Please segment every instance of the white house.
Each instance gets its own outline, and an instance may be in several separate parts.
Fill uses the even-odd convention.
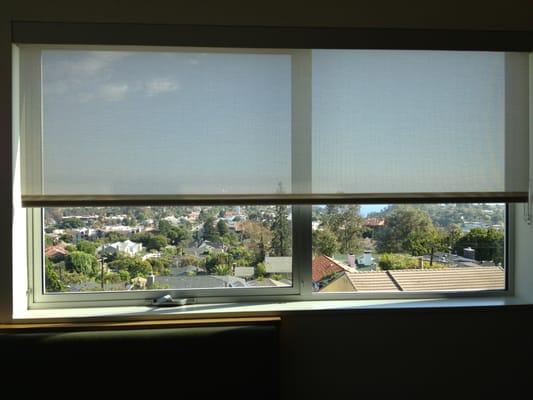
[[[127,240],[123,242],[117,242],[101,246],[97,249],[100,253],[107,254],[111,254],[124,253],[130,256],[134,256],[142,251],[142,244],[130,241],[131,240]]]

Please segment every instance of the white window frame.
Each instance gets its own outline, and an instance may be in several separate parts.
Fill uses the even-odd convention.
[[[232,288],[124,291],[112,292],[45,293],[43,268],[44,242],[42,209],[30,208],[26,209],[26,241],[28,269],[28,309],[136,305],[150,305],[153,299],[168,293],[175,298],[186,298],[192,303],[257,302],[303,301],[312,300],[348,300],[447,298],[493,296],[507,296],[513,294],[514,283],[512,278],[514,269],[512,253],[508,250],[514,248],[513,233],[514,207],[506,206],[505,229],[505,254],[506,288],[501,290],[449,292],[327,293],[312,292],[312,240],[311,221],[312,207],[308,205],[292,205],[293,245],[292,287],[262,288]],[[20,103],[20,127],[14,138],[15,142],[20,141],[23,148],[31,150],[22,152],[22,172],[31,174],[31,185],[39,190],[42,183],[42,157],[41,140],[42,136],[41,51],[47,49],[105,50],[166,51],[179,50],[184,48],[124,46],[66,45],[25,45],[14,45],[13,53],[14,65],[21,65],[19,93]],[[220,51],[288,54],[292,56],[292,167],[293,191],[303,193],[308,192],[311,179],[311,50],[233,49],[216,48]],[[212,48],[201,47],[198,51],[212,51]],[[187,46],[186,51],[195,51]]]

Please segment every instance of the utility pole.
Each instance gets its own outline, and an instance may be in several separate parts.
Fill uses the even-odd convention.
[[[100,260],[101,262],[101,289],[104,290],[104,260],[106,260],[106,258],[102,256]]]

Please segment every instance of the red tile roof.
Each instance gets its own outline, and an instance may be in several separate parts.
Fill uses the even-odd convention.
[[[385,222],[386,221],[382,218],[377,218],[371,217],[373,218],[368,218],[364,221],[364,225],[367,226],[384,226]]]
[[[331,258],[324,255],[320,255],[313,260],[312,265],[312,279],[315,283],[330,275],[337,272],[343,272],[347,269],[336,261]]]
[[[66,249],[62,246],[61,245],[57,245],[47,248],[45,251],[45,256],[49,257],[53,257],[59,255],[65,255],[68,253]]]

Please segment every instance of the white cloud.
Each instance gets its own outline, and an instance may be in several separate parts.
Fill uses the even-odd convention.
[[[163,93],[174,91],[179,89],[178,83],[170,79],[166,78],[157,78],[150,81],[146,83],[146,93],[148,96],[152,96]]]
[[[127,93],[128,93],[129,87],[127,84],[123,83],[124,84],[109,84],[101,86],[99,91],[99,95],[98,97],[106,101],[118,101],[123,100]]]
[[[130,54],[126,52],[93,51],[90,51],[84,56],[78,59],[72,60],[65,60],[64,62],[60,67],[67,76],[72,76],[78,78],[82,76],[94,76],[121,59],[128,56]]]
[[[82,92],[78,94],[78,100],[81,102],[87,102],[95,100],[101,100],[109,102],[114,102],[119,101],[124,99],[127,93],[131,92],[129,85],[125,83],[111,83],[102,85],[90,92]]]
[[[118,61],[132,54],[127,52],[93,51],[75,51],[73,52],[64,52],[45,65],[47,69],[47,77],[43,87],[45,95],[63,95],[71,91],[83,91],[83,87],[87,86],[96,87],[109,78],[109,71]],[[103,87],[100,93],[79,93],[79,99],[82,101],[88,101],[95,98],[102,98],[115,99],[120,97],[121,88],[113,87]]]

